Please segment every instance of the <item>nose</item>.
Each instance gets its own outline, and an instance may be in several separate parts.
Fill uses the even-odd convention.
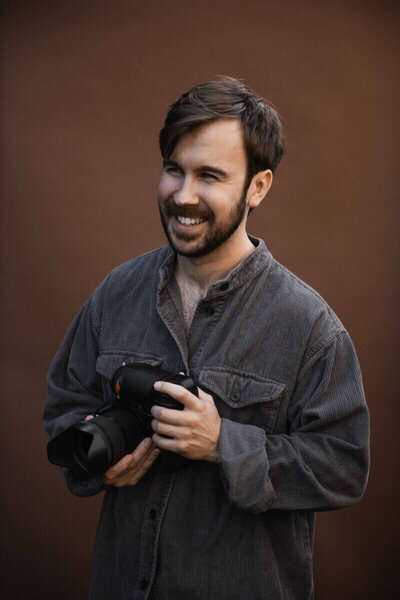
[[[174,195],[174,199],[177,205],[183,206],[188,205],[195,205],[199,202],[197,193],[196,193],[194,181],[190,177],[186,177],[182,178],[179,188],[175,191]]]

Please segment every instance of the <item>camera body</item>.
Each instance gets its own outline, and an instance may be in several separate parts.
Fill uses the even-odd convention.
[[[102,474],[125,455],[133,451],[143,438],[152,436],[154,432],[151,426],[152,419],[151,408],[156,405],[175,410],[183,410],[183,405],[172,397],[154,390],[154,382],[165,381],[183,386],[197,396],[197,388],[191,378],[180,374],[173,374],[162,369],[144,364],[127,365],[123,362],[112,378],[113,401],[99,410],[93,419],[80,421],[55,437],[48,443],[47,450],[48,458],[51,463],[69,468],[76,479],[84,480]],[[188,459],[176,453],[162,450],[160,459],[164,467],[170,470],[178,469],[187,463]]]

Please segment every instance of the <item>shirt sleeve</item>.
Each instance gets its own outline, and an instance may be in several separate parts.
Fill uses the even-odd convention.
[[[96,361],[98,354],[98,340],[99,328],[93,296],[85,304],[70,326],[62,343],[50,367],[47,380],[48,384],[46,401],[43,416],[43,426],[51,438],[66,430],[75,423],[94,413],[103,402],[101,379],[96,371]],[[82,482],[74,479],[68,468],[63,468],[62,472],[66,479],[69,490],[74,494],[80,496],[90,496],[107,488],[99,476]]]
[[[288,434],[267,434],[262,428],[223,419],[219,443],[221,479],[231,502],[240,509],[257,513],[271,509],[290,510],[326,510],[344,507],[356,503],[362,496],[367,482],[369,463],[369,417],[364,395],[360,370],[354,348],[347,332],[340,332],[310,357],[300,370],[288,409]]]

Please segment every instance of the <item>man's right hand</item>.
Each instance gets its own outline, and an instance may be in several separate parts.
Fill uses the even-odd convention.
[[[160,453],[160,450],[155,446],[150,438],[144,438],[132,453],[126,455],[122,459],[112,466],[101,476],[102,480],[105,485],[119,487],[135,485],[144,475],[149,469]]]
[[[153,443],[151,438],[144,438],[132,453],[128,454],[115,464],[108,469],[101,477],[104,484],[108,486],[122,487],[135,485],[144,475],[149,469],[160,453],[160,451]],[[93,418],[93,414],[84,419],[89,420]]]

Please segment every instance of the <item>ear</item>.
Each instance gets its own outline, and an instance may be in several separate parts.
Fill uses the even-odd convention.
[[[248,192],[247,201],[249,208],[254,208],[258,206],[264,198],[268,192],[272,184],[273,178],[272,170],[268,169],[267,170],[261,171],[255,174],[250,184]]]

